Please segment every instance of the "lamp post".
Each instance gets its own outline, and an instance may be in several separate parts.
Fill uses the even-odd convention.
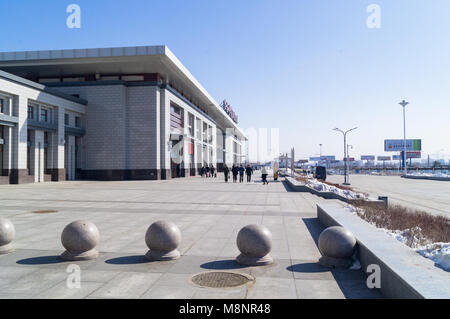
[[[349,163],[350,156],[349,153],[349,149],[353,149],[353,146],[348,144],[347,145],[347,159],[346,164],[347,162],[347,167],[349,166],[348,162]],[[350,185],[349,175],[348,173],[347,180],[348,185]],[[348,168],[348,170],[349,172],[350,168]]]
[[[347,147],[346,136],[349,132],[357,129],[357,127],[354,127],[354,128],[344,131],[338,128],[334,128],[334,131],[337,131],[342,133],[344,138],[344,185],[349,185],[348,178],[348,166]]]
[[[405,111],[405,107],[410,103],[404,100],[399,103],[403,108],[403,115],[404,133],[404,145],[403,158],[404,172],[404,176],[405,178],[407,174],[406,153],[406,124]]]
[[[320,148],[320,151],[319,156],[322,157],[322,145],[324,144],[319,144]]]

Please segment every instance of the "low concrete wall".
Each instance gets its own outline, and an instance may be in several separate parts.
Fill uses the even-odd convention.
[[[403,176],[405,175],[401,176],[404,178],[411,179],[417,179],[428,180],[445,181],[450,181],[450,177],[446,177],[430,176],[415,176],[411,175]]]
[[[353,199],[349,199],[332,192],[321,192],[309,187],[304,184],[299,182],[291,177],[286,177],[286,181],[288,185],[293,191],[300,192],[308,192],[326,199],[337,199],[345,202],[349,204],[355,204],[357,205],[365,203],[369,203],[378,205],[382,206],[386,206],[387,202],[382,200],[373,200]]]
[[[317,217],[325,227],[338,226],[344,227],[353,233],[357,239],[358,245],[357,253],[364,271],[368,266],[374,264],[379,265],[381,272],[381,293],[388,298],[405,299],[431,299],[450,298],[450,277],[449,273],[435,266],[433,261],[423,257],[410,248],[391,237],[382,230],[377,228],[339,206],[335,204],[317,204]]]

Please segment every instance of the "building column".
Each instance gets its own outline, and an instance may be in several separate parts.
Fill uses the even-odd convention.
[[[183,137],[182,141],[183,145],[183,153],[182,158],[181,173],[182,177],[189,177],[190,175],[190,166],[189,149],[189,145],[190,139],[186,137],[189,135],[188,128],[188,124],[189,118],[187,110],[183,109],[183,117],[184,121],[183,126]]]
[[[4,132],[3,138],[4,142],[3,147],[3,172],[0,173],[4,176],[9,176],[12,166],[12,137],[13,127],[7,126],[3,126],[3,134]]]
[[[212,128],[212,157],[211,161],[215,168],[216,167],[217,169],[217,128],[218,127],[214,126]]]
[[[18,121],[17,125],[11,129],[11,144],[12,156],[10,176],[10,183],[13,184],[30,183],[34,182],[34,178],[28,174],[27,163],[27,121],[28,99],[22,96],[19,96],[13,100],[15,104]]]
[[[68,135],[66,141],[65,145],[66,149],[65,155],[67,156],[66,162],[67,166],[66,167],[66,171],[67,179],[70,180],[75,180],[75,136],[71,135]]]
[[[226,129],[225,138],[225,163],[226,163],[228,167],[232,167],[232,166],[234,162],[233,154],[234,150],[233,139],[233,130],[229,128]]]
[[[32,153],[31,165],[32,171],[32,176],[34,173],[34,182],[43,182],[44,180],[44,131],[38,130],[34,130],[34,136],[32,144],[33,146],[31,151]]]
[[[171,146],[170,135],[170,101],[168,97],[165,89],[161,89],[160,92],[160,156],[160,161],[161,179],[171,179],[171,163],[170,150]]]
[[[63,181],[66,179],[65,164],[65,126],[64,119],[65,109],[59,106],[56,112],[56,116],[58,127],[57,132],[52,133],[49,139],[49,154],[51,154],[51,173],[52,177],[51,178],[52,181]]]

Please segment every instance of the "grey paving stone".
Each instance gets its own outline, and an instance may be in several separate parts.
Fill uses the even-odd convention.
[[[252,299],[296,299],[297,297],[296,289],[294,279],[273,278],[269,277],[261,277],[256,279],[254,286],[249,288],[247,294],[247,298]]]
[[[102,286],[98,289],[89,295],[89,297],[104,298],[118,298],[135,299],[139,298],[160,278],[161,274],[155,273],[145,273],[127,272],[123,272],[118,275],[106,284]]]
[[[295,279],[295,285],[298,297],[298,298],[303,299],[344,299],[345,297],[338,284],[333,280],[307,280]]]
[[[80,299],[86,297],[94,291],[101,287],[104,283],[96,282],[84,282],[80,283],[80,288],[69,288],[66,282],[61,282],[55,286],[48,289],[32,297],[35,299]]]
[[[192,299],[194,296],[198,288],[194,287],[181,286],[181,287],[168,286],[156,284],[140,297],[143,299]]]

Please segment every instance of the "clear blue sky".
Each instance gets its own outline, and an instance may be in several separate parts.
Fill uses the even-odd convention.
[[[450,17],[450,0],[348,0],[344,1],[328,0],[167,0],[163,1],[145,0],[113,1],[93,0],[13,1],[0,0],[1,23],[0,34],[0,51],[12,51],[166,44],[182,62],[217,100],[227,99],[239,115],[241,128],[251,127],[280,128],[282,152],[295,146],[297,157],[307,157],[319,152],[319,143],[323,143],[323,154],[343,156],[342,137],[331,130],[336,126],[341,128],[360,127],[350,137],[349,143],[354,146],[353,157],[365,154],[383,155],[383,139],[388,138],[402,138],[402,111],[398,103],[404,98],[411,102],[407,109],[407,135],[411,138],[423,138],[423,154],[450,154]],[[82,29],[66,28],[66,7],[73,2],[81,6],[82,12]],[[368,5],[374,3],[381,6],[381,29],[368,29],[366,25]]]

